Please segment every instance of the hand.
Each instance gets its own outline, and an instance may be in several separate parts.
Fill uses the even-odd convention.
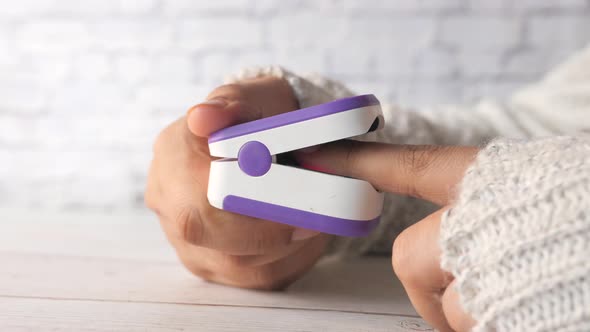
[[[175,121],[160,133],[154,145],[154,157],[150,168],[145,196],[146,205],[157,213],[162,227],[170,243],[174,246],[181,261],[190,271],[206,280],[239,287],[271,290],[285,287],[309,270],[321,255],[328,241],[328,236],[314,231],[294,228],[286,225],[235,214],[211,207],[206,197],[210,163],[214,158],[210,157],[206,137],[212,132],[231,125],[294,110],[297,104],[290,87],[285,81],[275,78],[260,78],[217,88],[208,96],[207,101],[192,108],[187,116]]]
[[[437,329],[443,331],[468,331],[474,324],[473,319],[463,311],[459,303],[458,295],[454,289],[454,277],[440,268],[439,232],[441,217],[452,202],[456,186],[461,180],[467,168],[474,159],[479,149],[467,147],[405,146],[344,141],[322,146],[319,150],[309,153],[298,152],[297,159],[301,164],[328,172],[365,180],[373,184],[378,190],[422,198],[442,206],[441,209],[403,231],[395,240],[392,250],[392,261],[393,269],[405,288],[415,308],[422,317]]]

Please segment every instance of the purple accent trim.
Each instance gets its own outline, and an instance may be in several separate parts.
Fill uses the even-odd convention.
[[[359,237],[368,235],[377,225],[379,221],[379,217],[372,220],[352,220],[333,217],[309,212],[268,203],[231,195],[227,195],[223,201],[223,209],[232,212],[253,217],[290,225],[303,228],[315,230],[326,233],[343,236]]]
[[[267,173],[271,166],[272,162],[272,157],[268,148],[263,143],[256,141],[249,141],[241,147],[238,153],[238,164],[241,170],[247,174],[254,177],[261,176]]]
[[[233,126],[215,132],[210,135],[208,142],[212,143],[252,133],[266,130],[332,114],[350,110],[379,104],[378,98],[371,94],[345,98],[326,103],[297,110]]]

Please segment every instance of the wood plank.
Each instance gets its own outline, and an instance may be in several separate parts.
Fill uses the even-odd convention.
[[[337,310],[366,313],[417,315],[391,270],[388,259],[363,259],[352,262],[323,261],[307,275],[284,292],[262,292],[237,289],[204,282],[187,272],[178,262],[154,262],[127,260],[117,260],[110,258],[96,258],[0,252],[0,296],[35,297],[44,298],[102,300],[221,305],[232,305]]]
[[[384,315],[361,314],[329,311],[262,308],[250,308],[246,310],[237,307],[139,303],[79,301],[66,300],[29,299],[0,297],[0,330],[5,331],[185,331],[308,331],[338,331],[342,332],[371,331],[380,332],[431,331],[422,320],[415,318]]]
[[[405,315],[415,318],[416,314],[399,283],[394,277],[388,259],[364,259],[348,262],[322,261],[307,275],[284,292],[274,293],[243,290],[203,282],[186,271],[178,262],[173,251],[166,241],[155,217],[150,214],[94,214],[80,213],[54,214],[35,211],[20,212],[3,209],[0,214],[0,296],[11,306],[22,306],[21,313],[32,312],[32,322],[40,322],[38,318],[47,319],[36,326],[22,325],[25,330],[52,329],[73,330],[90,329],[96,321],[92,317],[106,317],[104,322],[99,320],[100,329],[139,330],[157,330],[182,329],[163,318],[159,320],[133,315],[135,305],[157,312],[146,316],[158,317],[159,307],[182,306],[188,312],[198,311],[195,317],[217,316],[222,324],[227,315],[235,315],[222,311],[205,314],[206,308],[234,308],[236,317],[241,317],[234,325],[215,325],[221,330],[244,330],[240,320],[248,321],[250,310],[296,310],[298,318],[317,311],[310,320],[325,320],[326,313],[332,312],[356,319],[371,316]],[[58,319],[54,325],[50,317],[61,317],[53,311],[76,310],[76,304],[82,304],[86,310],[72,327]],[[129,310],[128,316],[117,316],[115,322],[109,320],[113,315],[101,309],[105,302],[114,307],[121,306],[120,311]],[[289,317],[293,330],[306,331],[306,325]],[[10,330],[21,325],[6,325],[0,314],[0,330]],[[261,320],[258,330],[278,328]],[[363,322],[357,330],[380,330]],[[277,317],[275,312],[264,311],[264,318]]]
[[[18,210],[3,208],[0,212],[0,251],[11,251],[35,253],[66,255],[73,255],[81,257],[110,257],[118,259],[151,260],[160,261],[164,260],[175,262],[176,258],[173,250],[165,238],[156,217],[152,214],[147,212],[143,213],[119,212],[113,214],[80,212],[55,213],[31,210]]]

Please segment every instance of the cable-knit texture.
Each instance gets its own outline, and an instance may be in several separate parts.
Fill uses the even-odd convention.
[[[457,289],[463,306],[478,322],[473,331],[590,331],[590,134],[576,137],[558,137],[524,141],[501,139],[493,141],[479,153],[474,164],[467,170],[454,206],[442,219],[440,241],[442,253],[441,266],[455,276]]]

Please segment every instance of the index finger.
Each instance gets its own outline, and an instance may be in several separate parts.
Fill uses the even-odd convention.
[[[334,174],[361,179],[372,183],[378,190],[411,196],[427,200],[440,205],[446,205],[453,197],[455,187],[461,180],[467,168],[475,158],[479,148],[462,146],[402,145],[398,145],[352,141],[342,141],[321,146],[318,150],[309,153],[297,152],[297,158],[303,167]]]

